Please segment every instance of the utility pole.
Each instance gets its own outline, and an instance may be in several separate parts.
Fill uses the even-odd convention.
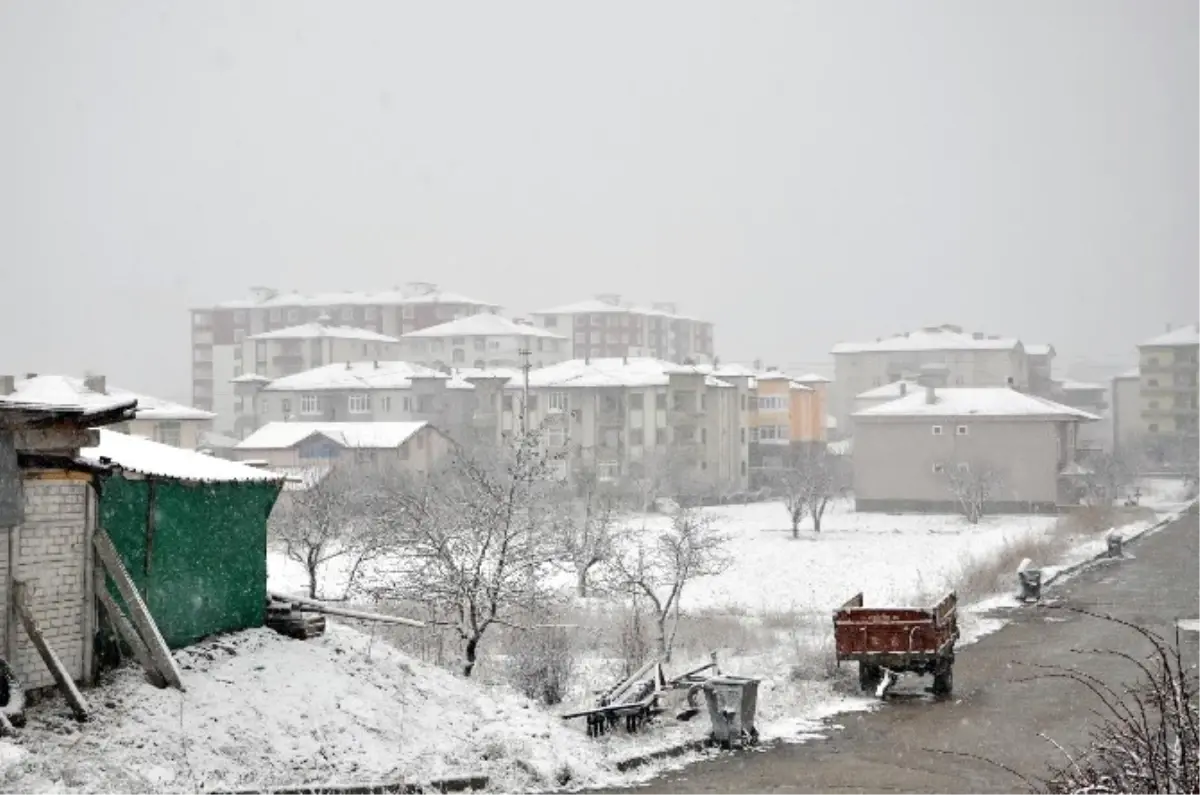
[[[518,354],[521,358],[522,362],[521,368],[523,375],[523,399],[521,418],[521,430],[523,435],[528,432],[529,390],[529,374],[532,367],[530,362],[531,350],[526,348],[518,349]]]

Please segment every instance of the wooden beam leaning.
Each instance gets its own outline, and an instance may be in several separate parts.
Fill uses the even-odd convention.
[[[104,567],[115,583],[130,612],[130,616],[144,641],[154,665],[169,685],[184,691],[181,673],[151,615],[124,566],[105,529],[97,527],[93,539],[94,545]]]
[[[137,633],[135,629],[105,587],[97,590],[97,597],[106,614],[122,639],[130,648],[136,660],[145,671],[152,684],[160,688],[164,688],[168,685],[161,671],[155,666],[148,649]]]
[[[88,720],[90,708],[63,664],[56,654],[46,641],[28,603],[25,585],[22,581],[14,581],[12,585],[12,597],[26,633],[42,658],[77,719],[83,721]]]

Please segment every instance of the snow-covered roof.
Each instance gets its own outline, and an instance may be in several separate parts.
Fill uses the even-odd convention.
[[[814,392],[815,390],[811,386],[791,379],[789,379],[789,391],[797,391]]]
[[[472,378],[489,379],[506,379],[511,382],[522,378],[521,372],[513,368],[498,367],[494,368],[458,368],[453,371],[453,376],[465,381]]]
[[[618,358],[605,358],[586,360],[578,359],[566,361],[531,371],[529,375],[530,387],[594,388],[599,387],[638,387],[667,386],[671,373],[684,373],[689,372],[704,376],[706,385],[713,387],[732,387],[732,385],[704,372],[701,366],[687,366],[647,357],[630,357],[626,359]],[[512,388],[522,386],[519,380],[509,381],[508,386]]]
[[[912,380],[900,380],[867,390],[856,395],[856,399],[868,400],[881,399],[896,399],[921,388],[917,382]]]
[[[230,383],[269,383],[272,379],[267,376],[254,373],[246,373],[244,374],[230,379]]]
[[[565,315],[603,313],[625,313],[653,317],[660,317],[683,320],[699,320],[689,316],[656,308],[620,303],[615,303],[597,298],[593,298],[530,313],[536,315]]]
[[[956,387],[935,389],[935,403],[927,403],[924,389],[895,400],[854,413],[855,418],[893,418],[934,416],[951,417],[969,416],[988,417],[1003,417],[1015,419],[1098,420],[1096,415],[1042,398],[1005,387]]]
[[[198,448],[205,448],[219,450],[232,449],[240,440],[237,438],[213,431],[202,431],[198,437]]]
[[[832,350],[832,354],[848,354],[868,352],[895,352],[953,350],[1009,350],[1020,344],[1016,338],[1005,338],[975,333],[966,333],[958,326],[945,325],[925,328],[871,341],[837,343]]]
[[[96,413],[135,404],[134,418],[149,420],[210,420],[216,417],[213,413],[174,402],[106,385],[102,392],[88,388],[86,379],[59,375],[38,375],[31,378],[16,381],[14,391],[11,395],[0,397],[0,402],[23,406],[32,405],[60,408],[78,407],[87,413]]]
[[[1104,390],[1108,388],[1105,385],[1096,383],[1065,379],[1058,382],[1061,389],[1065,391],[1085,391]]]
[[[265,391],[309,391],[359,389],[404,389],[412,387],[412,377],[428,377],[448,379],[446,375],[427,367],[403,361],[363,361],[348,363],[335,363],[276,379],[265,387]]]
[[[1116,379],[1140,379],[1140,369],[1136,367],[1123,372],[1114,377]]]
[[[824,383],[831,383],[830,379],[815,373],[810,373],[795,377],[792,379],[801,384]]]
[[[399,342],[396,338],[366,329],[343,326],[331,326],[318,322],[313,322],[255,334],[246,339],[253,340],[268,340],[315,339],[328,338],[393,343]]]
[[[1200,345],[1200,324],[1191,324],[1165,333],[1140,343],[1139,347],[1175,347]]]
[[[423,422],[271,422],[257,430],[237,445],[237,450],[278,450],[287,449],[318,433],[345,448],[368,449],[384,449],[397,448],[429,423]]]
[[[145,475],[204,482],[244,482],[255,481],[266,482],[283,480],[279,474],[254,468],[241,463],[218,458],[106,429],[99,429],[99,446],[86,448],[80,450],[80,458],[95,464],[114,464],[122,469]]]
[[[1024,345],[1026,354],[1030,356],[1042,356],[1053,355],[1055,352],[1053,346],[1047,343],[1033,343]]]
[[[396,289],[385,291],[355,291],[312,293],[286,292],[262,300],[250,299],[236,299],[215,304],[215,308],[224,309],[318,307],[366,305],[413,305],[434,303],[468,305],[490,308],[499,308],[498,304],[482,301],[459,294],[435,289],[424,292],[415,292]]]
[[[404,334],[403,338],[437,338],[463,336],[517,336],[565,339],[564,336],[543,328],[527,324],[520,324],[496,314],[480,313]]]

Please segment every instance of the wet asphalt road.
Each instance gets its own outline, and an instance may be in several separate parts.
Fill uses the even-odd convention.
[[[801,745],[779,745],[757,753],[728,754],[702,761],[630,791],[645,793],[751,792],[756,793],[925,792],[936,793],[1028,791],[1028,784],[993,764],[953,753],[981,756],[1036,778],[1064,757],[1042,734],[1069,748],[1086,746],[1095,699],[1080,685],[1061,679],[1036,678],[1035,665],[1075,666],[1112,684],[1136,680],[1130,664],[1109,655],[1075,653],[1073,649],[1118,649],[1139,655],[1149,653],[1150,645],[1133,631],[1114,623],[1053,607],[1028,607],[1005,613],[1011,624],[960,652],[955,667],[955,694],[946,701],[935,701],[922,692],[927,680],[904,681],[881,709],[868,713],[847,713],[835,719],[845,730],[831,732],[828,738]],[[1045,593],[1045,601],[1115,616],[1174,638],[1176,619],[1197,617],[1200,585],[1197,515],[1193,512],[1126,549],[1129,559],[1095,565]],[[1186,659],[1196,665],[1197,633],[1182,633]]]

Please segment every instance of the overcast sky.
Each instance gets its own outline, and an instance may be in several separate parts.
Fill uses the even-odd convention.
[[[834,343],[943,322],[1055,344],[1065,364],[1126,362],[1136,342],[1198,315],[1198,11],[1192,0],[871,1],[486,2],[69,2],[0,0],[0,372],[103,372],[122,386],[178,399],[190,396],[189,307],[247,295],[251,284],[303,290],[384,289],[416,279],[503,304],[511,315],[612,291],[637,301],[677,300],[682,310],[714,320],[721,358],[817,366]]]

